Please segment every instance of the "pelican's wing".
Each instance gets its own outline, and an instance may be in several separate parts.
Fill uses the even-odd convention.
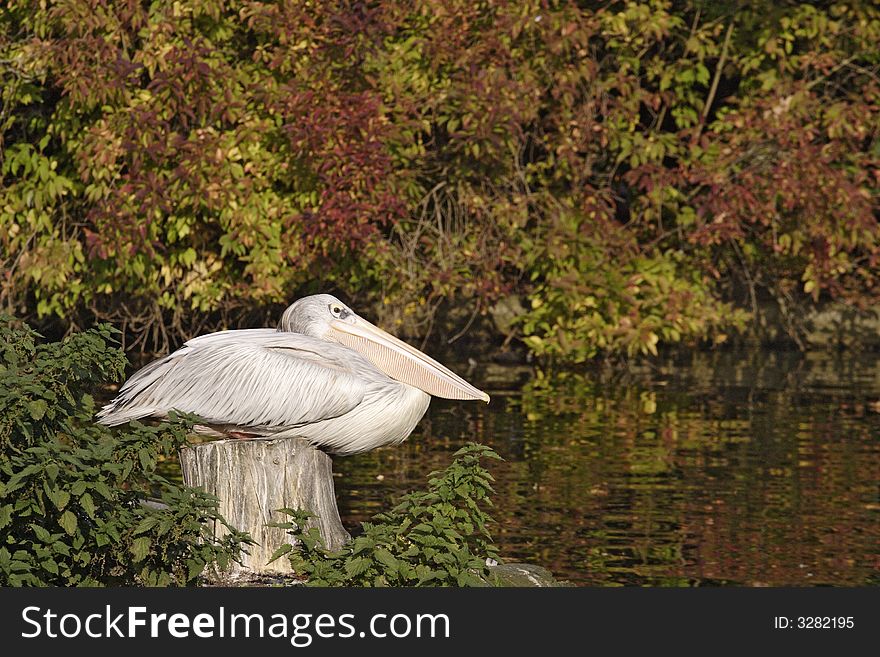
[[[137,418],[166,416],[173,409],[196,414],[211,424],[266,430],[302,425],[343,415],[360,403],[365,392],[364,367],[372,366],[348,348],[299,334],[266,329],[250,329],[214,333],[190,340],[183,348],[141,369],[122,386],[117,397],[97,415],[101,423],[112,426]]]

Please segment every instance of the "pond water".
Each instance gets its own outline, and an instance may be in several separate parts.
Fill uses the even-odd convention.
[[[492,395],[490,405],[435,400],[417,429],[402,446],[334,460],[340,512],[349,529],[392,504],[404,492],[423,487],[429,473],[449,465],[454,451],[470,440],[492,446],[506,461],[485,463],[496,479],[493,535],[505,560],[538,563],[572,584],[592,586],[639,585],[664,586],[737,585],[751,586],[880,585],[880,356],[759,351],[693,352],[618,372],[542,375],[531,368],[478,365],[470,375],[465,367],[452,368]]]

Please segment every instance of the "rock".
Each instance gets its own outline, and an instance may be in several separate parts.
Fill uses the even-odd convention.
[[[565,585],[554,578],[549,570],[540,566],[522,563],[501,564],[490,565],[490,575],[487,583],[491,586],[502,587],[560,587]]]
[[[805,332],[804,341],[808,346],[815,347],[877,348],[880,344],[880,309],[870,309],[861,311],[841,303],[837,302],[823,305],[807,313],[803,320]]]
[[[801,304],[790,309],[788,314],[782,312],[777,302],[772,299],[767,298],[758,300],[756,317],[741,337],[745,342],[763,345],[795,344],[804,349],[880,349],[880,308],[858,309],[839,301],[825,301],[815,305],[810,303]]]
[[[514,295],[510,295],[501,299],[489,310],[496,330],[501,334],[507,336],[513,332],[516,320],[524,315],[526,311],[519,298]]]

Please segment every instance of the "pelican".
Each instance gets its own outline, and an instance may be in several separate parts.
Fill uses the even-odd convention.
[[[333,295],[321,294],[300,298],[285,310],[276,330],[269,328],[219,331],[191,339],[182,348],[142,368],[126,381],[116,397],[97,414],[98,423],[113,427],[135,419],[165,419],[172,410],[191,413],[204,420],[194,430],[207,435],[260,439],[300,436],[331,453],[348,455],[402,442],[407,438],[427,410],[431,395],[451,399],[488,401],[490,397],[430,357],[360,317]]]

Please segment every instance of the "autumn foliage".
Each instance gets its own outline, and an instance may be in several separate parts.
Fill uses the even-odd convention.
[[[488,313],[499,299],[514,294],[525,302],[516,333],[537,354],[578,361],[603,352],[653,353],[661,343],[724,339],[768,298],[788,310],[834,298],[864,308],[878,295],[877,191],[880,184],[880,10],[870,0],[842,2],[472,2],[421,0],[402,2],[140,2],[11,0],[0,12],[0,302],[15,313],[77,325],[107,318],[159,348],[170,336],[233,323],[306,292],[337,290],[379,320],[408,333],[426,333],[440,304]]]

